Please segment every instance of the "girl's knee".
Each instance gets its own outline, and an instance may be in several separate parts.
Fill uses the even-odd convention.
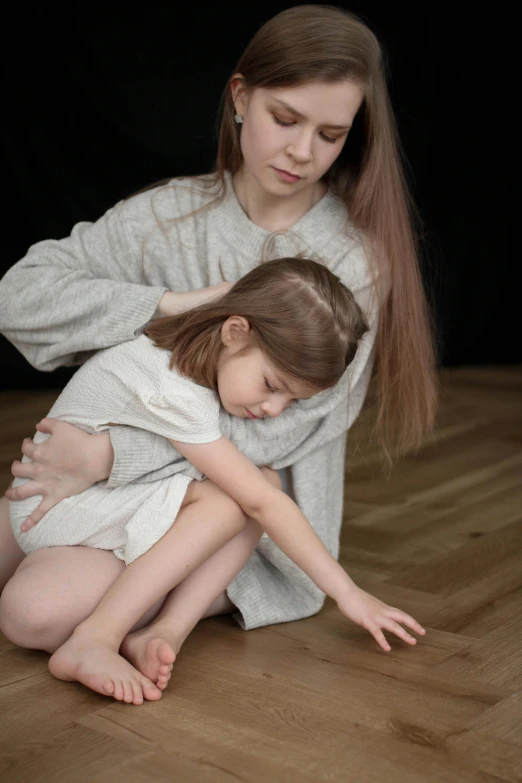
[[[261,471],[270,484],[278,489],[282,490],[282,484],[281,479],[277,471],[266,466],[261,468]]]
[[[221,519],[229,521],[235,532],[242,530],[247,520],[245,513],[239,504],[223,490],[209,479],[199,482],[192,482],[187,491],[185,499],[186,503],[201,502],[208,506],[208,513],[215,515],[219,515]]]

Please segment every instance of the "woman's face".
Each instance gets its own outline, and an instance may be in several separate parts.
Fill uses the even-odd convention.
[[[347,138],[351,126],[362,101],[361,88],[349,81],[333,84],[322,82],[311,82],[295,87],[270,89],[256,88],[248,93],[245,89],[241,89],[241,79],[232,82],[232,88],[236,112],[243,117],[240,139],[245,166],[248,172],[267,193],[274,196],[293,195],[314,186],[328,170],[340,153]]]

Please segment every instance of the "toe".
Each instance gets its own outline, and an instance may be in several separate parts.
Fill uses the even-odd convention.
[[[115,682],[114,680],[114,691],[112,695],[116,700],[121,701],[123,700],[124,693],[123,684],[120,680],[116,680]]]
[[[130,681],[126,679],[123,683],[123,701],[126,703],[132,703],[134,698],[133,689]]]
[[[162,664],[170,665],[174,663],[175,659],[175,655],[170,645],[166,643],[163,643],[158,646],[157,654],[159,659]]]
[[[115,687],[113,681],[110,679],[106,679],[103,684],[102,688],[105,693],[110,696],[113,696],[115,691]]]
[[[170,673],[167,675],[158,677],[157,686],[162,691],[166,688],[171,677]]]
[[[151,682],[145,678],[141,682],[142,692],[145,699],[150,700],[157,700],[161,698],[161,690],[155,685]]]
[[[135,680],[131,682],[133,693],[133,705],[141,705],[143,702],[143,696],[141,687],[139,683]]]

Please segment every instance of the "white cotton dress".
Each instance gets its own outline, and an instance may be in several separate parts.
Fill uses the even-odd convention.
[[[136,339],[98,352],[79,369],[59,396],[48,415],[76,425],[90,433],[100,433],[115,424],[141,428],[170,439],[188,443],[209,443],[221,438],[219,422],[220,403],[216,392],[196,384],[169,367],[170,352],[155,347],[148,337],[141,335]],[[189,484],[194,479],[201,479],[202,475],[172,447],[173,460],[177,473],[148,483],[138,483],[112,488],[103,481],[77,495],[63,500],[48,512],[34,528],[26,532],[20,530],[22,523],[41,501],[41,495],[10,503],[10,518],[16,540],[26,554],[45,547],[79,545],[111,550],[127,565],[145,552],[165,534],[175,520]],[[49,436],[36,432],[34,443],[44,441]],[[14,486],[21,486],[26,479],[15,479]]]

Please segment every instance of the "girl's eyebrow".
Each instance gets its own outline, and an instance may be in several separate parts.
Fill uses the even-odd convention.
[[[285,391],[290,394],[295,398],[298,399],[298,398],[296,394],[289,388],[287,383],[284,380],[274,373],[274,376],[277,382],[283,389]],[[312,395],[310,397],[300,398],[299,399],[310,399]]]
[[[280,377],[276,374],[274,372],[274,377],[278,385],[282,387],[284,391],[293,394],[293,393],[289,388],[286,382]]]
[[[303,120],[307,119],[303,114],[294,108],[284,101],[278,99],[273,96],[270,96],[272,100],[279,104],[290,113],[291,113],[298,118]],[[345,131],[351,128],[350,124],[346,125],[324,124],[323,127],[331,129],[339,130],[343,130]]]

